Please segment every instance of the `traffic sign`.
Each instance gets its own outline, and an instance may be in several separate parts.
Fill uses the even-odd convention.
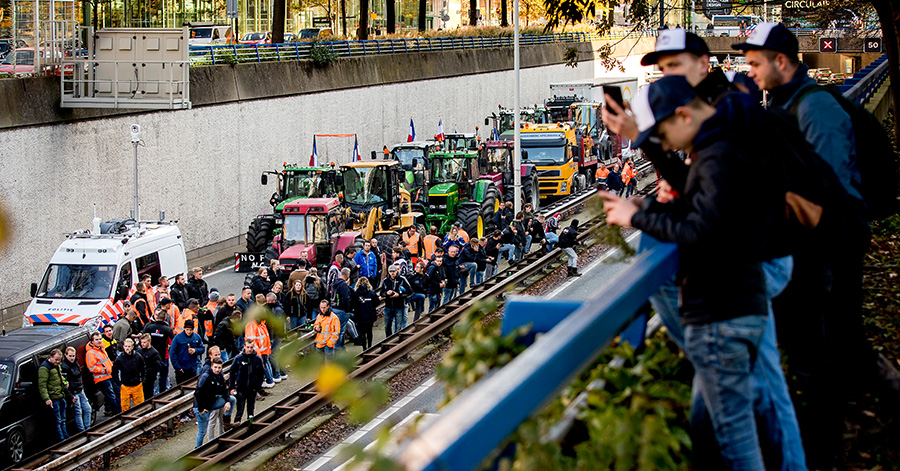
[[[266,267],[265,258],[265,253],[251,253],[235,252],[235,259],[234,272],[246,272],[255,271],[262,267]]]
[[[864,52],[869,53],[882,53],[882,38],[865,38],[864,43]]]
[[[836,52],[837,46],[837,38],[819,38],[819,53],[832,53]]]

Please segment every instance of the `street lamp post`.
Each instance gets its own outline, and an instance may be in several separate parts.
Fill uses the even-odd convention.
[[[514,20],[514,77],[515,81],[514,92],[514,147],[513,164],[514,186],[514,211],[517,215],[522,208],[521,193],[521,150],[520,129],[521,125],[520,102],[520,62],[519,39],[519,0],[514,0],[513,18]]]

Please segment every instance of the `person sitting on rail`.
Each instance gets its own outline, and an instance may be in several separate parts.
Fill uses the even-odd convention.
[[[513,224],[512,225],[515,229],[514,233],[513,244],[515,246],[514,259],[517,262],[521,260],[527,252],[525,248],[530,248],[532,238],[528,231],[528,227],[525,222],[525,216],[524,212],[519,212],[516,216]]]
[[[339,317],[335,314],[331,308],[331,303],[326,299],[321,299],[316,319],[313,329],[316,334],[315,343],[317,352],[325,356],[326,359],[333,359],[339,336],[340,336],[341,325]]]
[[[212,360],[209,370],[199,377],[194,395],[198,412],[197,418],[198,426],[198,432],[195,447],[199,448],[204,442],[204,438],[214,439],[223,433],[223,417],[225,412],[229,411],[231,407],[229,390],[226,384],[226,380],[222,374],[223,364],[221,358]]]
[[[230,374],[229,385],[231,395],[236,397],[236,406],[232,414],[233,426],[239,424],[242,418],[244,408],[246,403],[248,422],[252,423],[255,412],[255,405],[257,394],[263,393],[264,369],[261,358],[256,354],[254,342],[245,342],[243,349],[233,360]]]
[[[460,276],[460,294],[464,293],[469,284],[473,287],[483,282],[484,270],[486,258],[481,248],[480,239],[476,237],[471,239],[469,243],[462,250],[459,256],[459,264],[461,269],[465,270],[465,274]]]

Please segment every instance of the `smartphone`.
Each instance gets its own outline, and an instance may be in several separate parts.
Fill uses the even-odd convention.
[[[621,88],[617,86],[604,86],[603,91],[605,95],[609,95],[609,97],[621,107],[624,109],[624,105]],[[611,113],[616,114],[613,110],[607,106],[607,108]]]

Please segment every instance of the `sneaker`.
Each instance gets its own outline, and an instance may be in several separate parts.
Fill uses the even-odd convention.
[[[273,388],[274,386],[274,382],[266,382],[262,384],[263,388]]]
[[[274,376],[273,381],[275,383],[280,383],[282,379],[279,374],[279,376]]]
[[[247,420],[248,423],[252,423],[254,422],[254,418],[253,416],[249,416]]]

